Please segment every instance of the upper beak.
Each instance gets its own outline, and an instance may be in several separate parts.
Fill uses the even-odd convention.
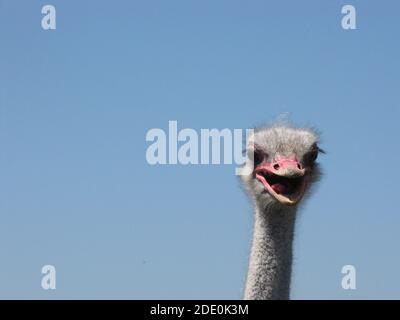
[[[267,171],[276,175],[291,178],[301,177],[305,175],[305,170],[297,160],[285,158],[282,158],[274,162],[264,163],[258,165],[255,169],[255,173],[262,171]]]

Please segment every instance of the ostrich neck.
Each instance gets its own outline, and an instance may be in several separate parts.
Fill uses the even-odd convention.
[[[296,213],[296,208],[291,207],[285,208],[270,205],[265,209],[256,208],[253,239],[250,257],[249,269],[247,278],[244,298],[253,300],[266,299],[289,299],[290,284],[292,260],[292,246]]]

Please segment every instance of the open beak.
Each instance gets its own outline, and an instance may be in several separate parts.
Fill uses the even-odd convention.
[[[276,200],[285,205],[292,206],[298,203],[304,195],[308,181],[308,176],[305,170],[298,161],[287,158],[282,158],[274,162],[265,162],[257,166],[254,171],[256,179],[258,179],[263,185],[267,192],[276,199]]]

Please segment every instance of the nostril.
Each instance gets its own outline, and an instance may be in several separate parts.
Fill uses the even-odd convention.
[[[302,169],[301,164],[298,163],[297,165],[298,169]]]
[[[273,167],[276,171],[277,170],[280,168],[279,164],[274,164]]]

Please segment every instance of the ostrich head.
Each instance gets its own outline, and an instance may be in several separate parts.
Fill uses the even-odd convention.
[[[310,129],[302,129],[296,128],[286,125],[278,125],[270,127],[255,130],[254,134],[248,138],[247,153],[247,159],[245,164],[247,175],[242,175],[242,179],[251,196],[253,196],[260,206],[275,205],[283,207],[297,205],[320,175],[320,170],[316,160],[320,152],[324,152],[318,146],[318,137],[317,133]]]

